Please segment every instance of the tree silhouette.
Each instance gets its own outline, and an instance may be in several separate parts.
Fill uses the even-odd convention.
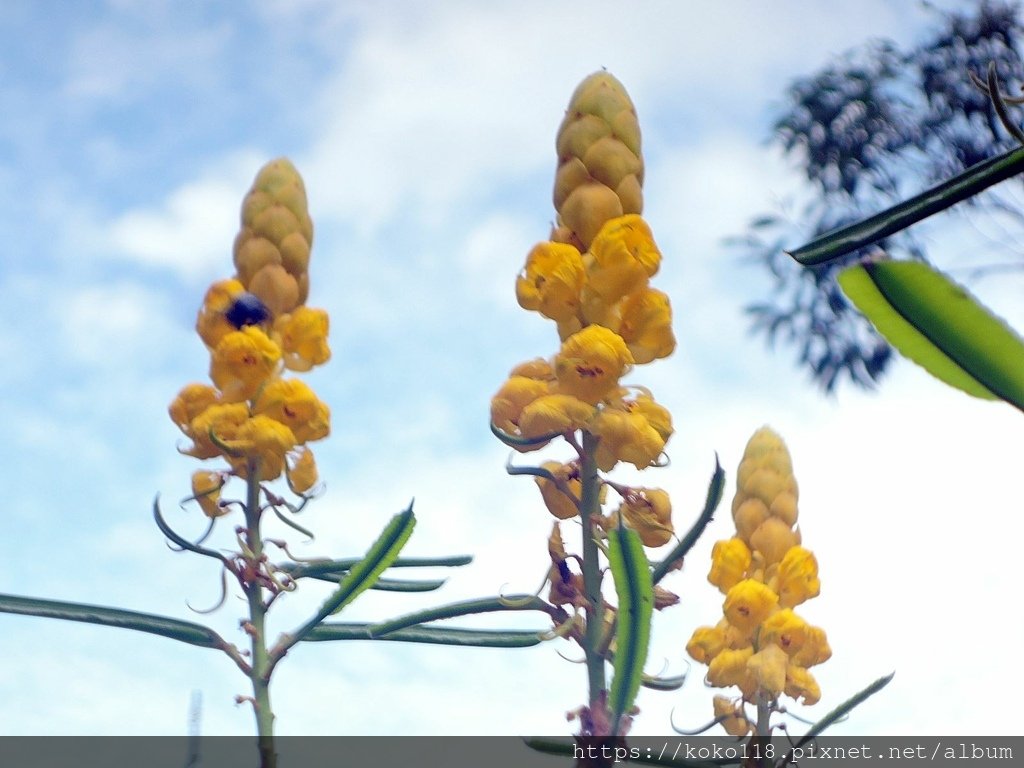
[[[770,300],[746,306],[755,332],[764,334],[770,345],[780,340],[799,350],[799,359],[825,391],[832,391],[844,375],[860,386],[871,387],[885,374],[892,350],[846,300],[834,279],[840,268],[867,255],[863,249],[838,262],[812,268],[798,266],[783,250],[871,214],[1015,145],[997,119],[988,97],[970,81],[970,71],[983,76],[992,61],[1002,83],[1021,83],[1024,77],[1020,54],[1024,33],[1017,4],[984,0],[967,12],[935,12],[939,20],[937,35],[906,52],[890,41],[871,41],[847,53],[816,74],[793,81],[785,92],[784,114],[775,122],[770,142],[798,163],[809,185],[810,199],[796,207],[795,220],[778,212],[757,217],[749,223],[746,233],[729,241],[771,272],[775,290]],[[902,232],[878,244],[894,258],[928,259],[924,246],[913,234]],[[996,193],[988,192],[967,202],[969,206],[1012,213],[1024,223],[1024,215]]]

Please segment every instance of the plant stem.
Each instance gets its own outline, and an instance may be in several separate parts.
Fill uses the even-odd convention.
[[[265,624],[266,610],[260,576],[262,571],[263,543],[260,528],[261,511],[260,506],[259,461],[251,458],[248,462],[247,498],[245,510],[246,524],[246,542],[249,549],[248,577],[244,581],[244,587],[249,607],[249,619],[252,644],[252,660],[250,677],[253,691],[253,706],[256,719],[261,768],[276,768],[276,753],[274,749],[273,732],[274,716],[270,702],[269,689],[271,667],[266,645],[266,633]]]
[[[601,571],[598,548],[595,537],[595,519],[600,511],[600,479],[598,475],[595,455],[598,438],[584,430],[582,446],[581,486],[582,564],[585,597],[588,601],[584,645],[589,687],[588,701],[594,724],[604,723],[606,719],[606,702],[605,661],[601,649],[604,626],[604,609],[601,591]],[[595,737],[611,734],[595,733]]]

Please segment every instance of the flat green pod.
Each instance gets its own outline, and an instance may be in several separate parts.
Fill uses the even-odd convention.
[[[986,399],[1002,399],[1024,411],[1024,341],[1007,324],[972,297],[965,289],[931,266],[918,262],[876,261],[847,268],[838,277],[839,284],[849,298],[894,348],[942,381],[973,396]]]

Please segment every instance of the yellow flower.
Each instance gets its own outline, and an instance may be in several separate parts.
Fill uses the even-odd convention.
[[[301,444],[326,437],[330,430],[330,412],[328,408],[303,381],[296,379],[274,379],[264,386],[255,400],[253,410],[254,414],[264,414],[289,427],[294,435],[296,441]]]
[[[294,493],[301,495],[310,490],[318,482],[318,472],[312,450],[303,444],[288,454],[285,468],[286,478],[289,486]]]
[[[606,408],[598,412],[590,426],[590,431],[600,438],[595,455],[598,467],[603,471],[610,471],[619,460],[631,463],[639,469],[645,469],[658,459],[665,445],[665,440],[642,413],[627,412]]]
[[[707,580],[725,593],[738,582],[743,579],[751,563],[751,554],[749,549],[741,539],[735,538],[719,541],[714,544],[712,552],[712,565]]]
[[[499,429],[509,434],[517,434],[519,430],[519,424],[524,408],[535,400],[549,393],[550,388],[548,382],[520,375],[512,375],[492,398],[491,403],[491,421]]]
[[[814,554],[805,548],[797,546],[789,549],[780,562],[777,573],[780,606],[792,607],[800,604],[806,600],[817,596],[820,592],[820,582],[818,578],[818,565]]]
[[[211,405],[216,404],[219,400],[219,393],[210,385],[194,383],[184,387],[170,404],[168,411],[173,422],[188,436],[192,438],[191,427],[191,422]]]
[[[818,702],[821,694],[819,685],[811,673],[804,668],[791,664],[787,667],[785,690],[786,695],[798,700],[802,698],[804,705],[812,705]]]
[[[572,492],[572,497],[568,496],[560,490],[556,484],[546,478],[534,477],[541,492],[545,504],[552,515],[559,519],[570,519],[579,514],[579,504],[582,485],[579,478],[579,467],[577,463],[564,464],[552,461],[542,463],[542,467],[548,470],[563,482]]]
[[[724,696],[716,695],[713,699],[714,714],[716,719],[722,718],[720,723],[728,734],[738,738],[746,736],[752,729],[751,723],[747,719],[743,710],[736,702]]]
[[[223,454],[222,449],[213,442],[214,438],[223,444],[235,438],[240,427],[249,417],[248,407],[243,403],[213,404],[193,419],[190,425],[191,436],[195,445],[184,453],[200,459],[207,459]]]
[[[520,433],[523,437],[532,438],[556,432],[563,433],[577,430],[587,425],[594,413],[594,406],[570,395],[562,394],[548,394],[535,399],[523,409],[519,422]]]
[[[210,518],[219,517],[227,513],[228,509],[220,504],[220,495],[224,482],[224,477],[221,472],[203,471],[195,471],[192,476],[191,483],[193,495],[205,515]]]
[[[645,547],[659,547],[671,540],[674,531],[671,519],[671,503],[668,493],[663,490],[638,488],[627,495],[618,511],[624,518],[629,527],[637,532]]]
[[[825,633],[820,627],[808,625],[805,630],[804,642],[802,648],[792,657],[792,663],[797,666],[807,668],[827,661],[833,655]]]
[[[611,219],[604,224],[590,246],[587,262],[587,287],[610,304],[644,286],[657,271],[660,264],[661,256],[648,225],[637,213]]]
[[[225,315],[232,305],[236,297],[245,292],[245,286],[236,279],[228,279],[213,283],[207,291],[197,317],[196,330],[206,345],[211,349],[215,348],[224,336],[237,330],[235,325],[228,321]]]
[[[270,481],[280,477],[285,467],[285,455],[296,446],[297,442],[294,435],[289,427],[263,414],[258,414],[249,419],[239,427],[235,439],[227,443],[231,450],[239,455],[229,455],[228,460],[237,475],[247,479],[249,475],[248,463],[251,460],[256,462],[259,481]]]
[[[632,401],[626,401],[625,405],[631,413],[642,415],[648,423],[661,437],[665,443],[673,433],[671,413],[663,406],[658,403],[648,394],[640,394]]]
[[[556,379],[552,365],[547,359],[541,358],[537,358],[519,364],[510,372],[510,376],[519,376],[540,381],[554,382]]]
[[[588,326],[565,340],[555,360],[555,369],[560,392],[573,395],[584,401],[595,404],[617,386],[619,379],[632,365],[633,359],[622,338],[603,326]]]
[[[276,370],[281,354],[280,348],[260,329],[254,326],[246,326],[224,336],[215,348],[211,357],[210,376],[214,383],[222,391],[224,400],[231,402],[251,399],[263,384]]]
[[[282,349],[284,364],[288,369],[301,372],[310,370],[314,366],[323,364],[329,360],[331,354],[327,341],[329,326],[329,318],[326,310],[309,308],[302,304],[289,314],[283,315],[276,320],[274,326],[274,338]]]
[[[518,303],[525,309],[539,311],[542,315],[558,322],[564,322],[576,316],[579,306],[579,297],[584,281],[584,268],[581,253],[573,246],[565,243],[545,242],[535,246],[528,255],[525,267],[515,283]]]
[[[777,595],[763,583],[748,578],[739,582],[728,591],[723,607],[724,614],[730,624],[743,631],[749,631],[760,624],[776,607],[778,600]]]
[[[703,626],[697,628],[693,633],[689,642],[686,647],[687,653],[699,663],[707,664],[721,652],[726,647],[724,633],[720,627],[713,627]]]
[[[675,350],[676,342],[672,327],[672,319],[670,303],[667,295],[660,291],[649,288],[644,288],[629,295],[623,300],[620,312],[620,321],[617,330],[626,343],[636,363],[641,364],[669,356]]]
[[[762,623],[759,638],[759,643],[772,643],[778,646],[790,656],[797,654],[805,643],[808,626],[804,620],[793,612],[791,608],[784,608],[771,615]]]
[[[782,693],[786,684],[786,673],[789,659],[785,651],[773,644],[769,644],[757,653],[751,656],[747,663],[747,669],[757,682],[757,687],[774,698]]]
[[[748,668],[748,662],[752,657],[754,652],[751,646],[740,649],[723,649],[710,661],[707,676],[708,683],[717,687],[725,687],[736,685],[745,690],[750,688],[754,680]]]

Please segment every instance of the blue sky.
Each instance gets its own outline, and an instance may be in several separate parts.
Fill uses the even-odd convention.
[[[639,111],[647,166],[645,214],[666,257],[655,284],[672,297],[679,348],[674,356],[632,375],[675,414],[670,466],[644,479],[672,491],[680,529],[700,507],[716,451],[731,474],[752,431],[769,422],[788,440],[800,484],[803,539],[821,562],[823,592],[804,613],[827,630],[836,655],[816,671],[824,693],[819,715],[883,673],[898,672],[893,684],[841,726],[847,733],[1013,733],[1020,727],[1004,696],[1024,683],[1019,666],[993,660],[997,649],[1019,646],[1024,623],[1005,601],[1023,531],[1018,487],[1020,415],[1003,405],[971,401],[900,361],[879,395],[850,390],[824,399],[784,352],[773,355],[747,333],[741,306],[769,290],[768,280],[720,242],[800,185],[791,167],[762,144],[786,82],[873,35],[910,43],[925,34],[933,18],[916,3],[717,3],[481,3],[255,2],[240,4],[116,0],[69,4],[9,2],[0,11],[0,296],[0,424],[4,424],[0,592],[103,603],[202,621],[240,643],[238,600],[206,618],[188,611],[216,601],[219,578],[210,563],[167,551],[148,513],[157,492],[180,529],[200,531],[199,513],[176,510],[195,462],[175,453],[181,438],[165,413],[180,386],[206,377],[208,358],[191,325],[207,284],[228,274],[239,204],[261,163],[286,154],[305,176],[315,228],[310,304],[330,311],[334,359],[309,380],[332,409],[334,434],[316,452],[328,490],[303,519],[319,536],[305,554],[360,554],[387,520],[414,496],[420,520],[409,554],[473,553],[478,559],[433,596],[370,595],[346,619],[381,618],[452,599],[534,589],[544,571],[549,520],[530,481],[505,475],[506,452],[486,430],[488,400],[515,363],[557,350],[552,325],[516,306],[513,282],[529,248],[549,232],[555,131],[575,83],[604,66],[626,84]],[[505,652],[361,643],[300,646],[280,668],[273,691],[281,734],[569,733],[562,716],[584,698],[584,673],[568,644]],[[20,734],[173,734],[187,731],[190,692],[203,691],[203,733],[250,733],[252,712],[231,702],[246,682],[224,656],[144,635],[0,614],[0,720],[2,732]],[[688,664],[683,648],[694,626],[715,622],[721,602],[705,579],[710,544],[731,534],[728,514],[720,514],[673,584],[683,605],[657,616],[650,667],[680,674]],[[637,733],[654,734],[707,721],[712,696],[697,665],[681,693],[642,692]],[[979,283],[978,293],[1023,328],[1018,281]],[[933,242],[940,258],[971,248],[1000,222],[972,222]],[[323,597],[312,587],[282,605],[273,628],[288,630]],[[517,616],[499,625],[543,626]]]

